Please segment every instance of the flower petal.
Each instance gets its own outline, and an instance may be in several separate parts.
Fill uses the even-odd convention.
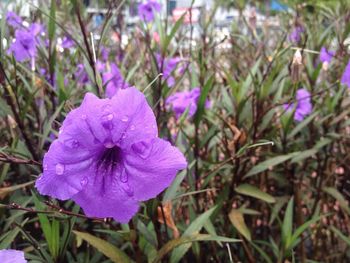
[[[87,216],[103,218],[108,217],[112,217],[117,221],[123,223],[127,223],[137,211],[139,207],[138,201],[133,198],[133,192],[128,183],[122,177],[124,172],[123,167],[119,167],[114,173],[104,174],[97,173],[85,178],[85,185],[83,190],[71,198],[83,208],[84,212]]]
[[[154,140],[140,142],[133,144],[129,152],[125,153],[124,160],[124,164],[131,189],[133,189],[135,198],[140,201],[147,200],[154,197],[170,185],[179,170],[186,168],[187,164],[185,157],[179,150],[168,142],[158,138],[152,139]]]
[[[93,159],[91,153],[83,147],[75,147],[74,142],[68,142],[73,145],[67,145],[59,140],[55,140],[51,145],[49,151],[45,154],[43,164],[44,170],[42,175],[36,182],[36,187],[41,194],[51,196],[63,200],[70,199],[73,195],[82,190],[82,184],[81,182],[84,176],[92,172],[91,168],[93,163]]]
[[[115,116],[115,129],[113,135],[112,133],[113,142],[123,148],[129,148],[133,143],[144,140],[157,137],[158,133],[157,125],[153,111],[148,104],[144,94],[133,87],[125,89],[120,89],[117,93],[111,100]]]

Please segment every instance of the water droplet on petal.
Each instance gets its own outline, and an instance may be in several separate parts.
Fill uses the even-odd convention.
[[[123,133],[121,138],[124,139],[126,138],[126,133]]]
[[[152,128],[155,129],[158,127],[156,125],[152,125]]]
[[[68,148],[75,149],[79,147],[79,145],[80,145],[78,140],[74,139],[69,139],[64,141],[65,146],[70,147]]]
[[[116,145],[112,142],[107,142],[103,144],[105,145],[104,146],[107,148],[112,148]]]
[[[135,125],[131,125],[130,128],[131,131],[134,131],[135,129]]]
[[[152,143],[150,142],[145,141],[141,141],[141,142],[134,143],[132,146],[133,151],[142,158],[145,159],[149,156],[152,150]]]
[[[123,189],[129,197],[132,197],[134,194],[134,192],[131,188],[128,183],[124,183],[123,185]]]
[[[123,171],[120,176],[120,178],[121,182],[126,183],[128,182],[128,174],[124,171]]]
[[[56,174],[58,175],[62,175],[64,172],[65,168],[63,164],[58,163],[57,165],[56,163],[55,170]]]
[[[126,114],[124,117],[122,117],[121,121],[124,122],[128,122],[129,118]]]
[[[114,116],[111,112],[111,114],[109,114],[106,116],[107,120],[111,120],[115,117]]]
[[[85,120],[87,119],[87,115],[86,114],[82,114],[81,117],[84,121]]]
[[[102,125],[105,129],[112,130],[114,126],[112,121],[114,117],[114,114],[110,112],[106,111],[104,115],[103,114],[101,118],[102,120]]]
[[[48,165],[46,164],[44,164],[43,169],[45,171],[49,170],[48,169]]]
[[[80,182],[82,186],[83,186],[87,185],[88,181],[88,178],[87,177],[83,177]]]

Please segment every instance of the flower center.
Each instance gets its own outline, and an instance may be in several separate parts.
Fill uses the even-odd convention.
[[[108,145],[100,156],[97,162],[97,172],[102,174],[113,173],[121,159],[121,150],[119,147],[115,146],[111,147]]]

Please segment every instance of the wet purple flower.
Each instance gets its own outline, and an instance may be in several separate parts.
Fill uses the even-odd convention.
[[[7,12],[6,16],[6,20],[7,24],[11,26],[16,29],[21,27],[22,26],[22,22],[23,22],[22,18],[15,13],[10,11],[8,12]]]
[[[173,72],[176,68],[178,64],[181,60],[179,57],[169,58],[162,58],[161,55],[158,54],[156,55],[157,63],[160,70],[162,66],[163,68],[163,74],[162,78],[166,80],[169,87],[173,87],[175,84],[175,80],[173,76],[172,75]]]
[[[350,87],[350,60],[349,60],[347,65],[345,69],[341,78],[341,84],[347,85],[349,89]]]
[[[158,131],[155,117],[143,93],[132,87],[127,89],[119,89],[116,95],[109,99],[100,99],[91,93],[86,94],[81,106],[70,112],[63,123],[58,138],[51,145],[43,160],[43,174],[36,182],[36,187],[41,194],[46,195],[62,200],[72,199],[82,207],[87,216],[103,218],[112,217],[119,222],[127,223],[138,210],[140,201],[144,201],[154,197],[171,184],[178,170],[184,169],[187,165],[186,161],[182,153],[168,142],[158,138]]]
[[[145,3],[143,3],[139,4],[138,9],[138,13],[139,15],[144,21],[149,22],[153,21],[154,19],[154,13],[156,12],[160,12],[161,10],[161,4],[156,1],[153,0],[149,0]]]
[[[300,42],[301,38],[301,34],[304,32],[304,28],[300,26],[296,26],[293,30],[288,37],[289,41],[293,43],[297,43]]]
[[[330,63],[332,59],[335,54],[335,52],[334,51],[330,51],[328,50],[324,47],[322,47],[320,51],[320,55],[319,57],[320,61],[324,63],[325,62]]]
[[[187,109],[188,107],[188,116],[191,117],[196,113],[198,100],[200,96],[200,89],[201,88],[197,87],[189,91],[176,92],[174,95],[168,97],[166,101],[166,104],[168,108],[173,108],[171,109],[175,112],[176,118],[179,118]],[[208,99],[206,102],[206,108],[210,108],[210,103]]]
[[[303,120],[308,115],[312,112],[311,94],[310,94],[308,90],[304,89],[299,89],[296,94],[296,103],[287,104],[283,105],[287,112],[293,111],[295,108],[294,116],[294,120],[299,122]]]
[[[18,29],[15,33],[15,40],[11,45],[8,51],[10,53],[12,53],[17,61],[21,62],[31,58],[35,57],[37,52],[35,35],[31,33],[31,32],[24,29],[23,30]]]
[[[8,249],[3,249],[5,250],[0,250],[0,262],[3,263],[27,263],[27,261],[24,256],[24,252],[16,250]]]
[[[125,82],[121,73],[116,64],[112,63],[109,71],[103,74],[102,75],[103,85],[105,85],[106,89],[106,97],[110,98],[115,95],[118,89],[124,89],[129,87],[129,84]]]

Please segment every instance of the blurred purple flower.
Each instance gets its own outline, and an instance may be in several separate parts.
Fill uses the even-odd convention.
[[[292,112],[295,108],[294,116],[294,120],[299,122],[303,120],[308,115],[312,112],[311,94],[310,94],[308,90],[304,89],[299,89],[296,94],[296,104],[294,103],[289,104],[285,104],[284,107],[287,112]]]
[[[31,33],[32,32],[26,30],[18,29],[15,33],[15,41],[13,42],[8,50],[8,53],[12,53],[17,61],[21,62],[31,58],[35,57],[37,52],[35,35]]]
[[[289,41],[293,43],[297,43],[300,42],[301,38],[301,34],[304,32],[304,28],[301,26],[296,26],[293,30],[288,37]]]
[[[61,48],[68,49],[75,46],[75,44],[73,40],[68,36],[64,36],[62,40],[61,46],[63,47]]]
[[[15,250],[9,249],[3,249],[5,250],[0,250],[0,262],[3,263],[27,263],[27,261],[24,256],[24,252],[22,251]]]
[[[106,64],[99,60],[97,60],[95,66],[98,72],[102,73],[105,69],[106,68]]]
[[[103,85],[107,86],[106,87],[106,97],[110,98],[114,96],[119,89],[124,89],[130,87],[128,83],[125,82],[121,73],[116,64],[112,63],[109,71],[102,74]]]
[[[82,64],[78,64],[77,66],[77,70],[74,76],[77,81],[78,84],[83,85],[87,84],[89,81],[89,77],[86,71],[85,70],[85,66]]]
[[[143,3],[139,4],[138,9],[138,13],[139,15],[144,21],[149,22],[153,21],[154,19],[154,13],[156,12],[160,12],[161,10],[161,4],[156,1],[153,0],[149,0],[145,3]]]
[[[324,63],[325,62],[330,63],[335,54],[335,52],[333,51],[329,51],[324,47],[322,47],[320,51],[320,55],[319,57],[320,61]]]
[[[157,62],[159,70],[160,69],[163,67],[162,74],[163,72],[163,74],[162,78],[166,80],[169,87],[173,87],[175,84],[175,80],[173,76],[171,75],[176,68],[178,64],[181,60],[179,57],[169,58],[162,58],[161,55],[157,54],[156,57]]]
[[[23,22],[22,18],[15,13],[10,11],[8,13],[7,11],[6,18],[7,24],[11,26],[16,29],[22,27],[22,22]]]
[[[345,69],[341,78],[341,84],[347,85],[349,89],[350,87],[350,60],[349,60],[347,65]]]
[[[104,61],[108,61],[109,55],[109,50],[108,48],[103,46],[101,49],[101,56],[103,60]]]
[[[196,113],[198,100],[200,96],[200,89],[201,88],[197,87],[189,91],[176,92],[174,95],[168,97],[166,101],[166,106],[174,111],[177,119],[188,109],[188,116],[191,117]],[[205,105],[206,109],[210,107],[210,102],[211,101],[207,100]]]
[[[101,100],[91,93],[87,93],[81,105],[69,113],[63,123],[58,138],[51,145],[43,160],[43,174],[36,182],[36,187],[41,194],[46,195],[62,200],[72,199],[82,207],[87,216],[100,218],[111,217],[122,223],[127,223],[138,210],[139,202],[147,200],[156,196],[172,183],[178,170],[184,169],[187,165],[186,160],[181,152],[175,147],[158,137],[157,123],[154,114],[143,93],[132,87],[127,89],[119,89],[116,96]]]
[[[32,34],[36,36],[40,34],[45,32],[45,28],[42,24],[38,23],[34,23],[32,24],[28,27],[28,31]]]

